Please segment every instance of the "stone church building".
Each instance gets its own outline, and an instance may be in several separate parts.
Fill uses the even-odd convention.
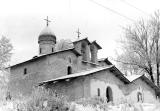
[[[89,41],[88,38],[79,38],[75,41],[72,42],[73,47],[68,49],[58,51],[54,50],[57,43],[57,37],[53,32],[48,25],[41,31],[41,32],[38,38],[39,50],[39,55],[35,56],[29,60],[14,65],[9,67],[11,75],[10,78],[9,87],[12,97],[15,97],[23,95],[30,95],[32,91],[34,86],[43,86],[51,89],[56,90],[57,93],[62,94],[68,96],[72,100],[91,97],[98,96],[106,98],[108,102],[112,101],[112,102],[116,103],[122,100],[127,99],[130,101],[137,102],[141,101],[142,102],[154,103],[159,100],[158,95],[159,97],[160,89],[155,85],[146,77],[144,75],[131,77],[125,77],[107,58],[101,59],[97,58],[98,51],[103,48],[95,41]]]

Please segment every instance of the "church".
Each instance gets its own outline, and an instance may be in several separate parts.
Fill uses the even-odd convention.
[[[56,50],[57,38],[53,31],[49,26],[47,18],[47,24],[45,28],[41,32],[38,37],[39,50],[39,54],[30,59],[25,61],[21,63],[16,64],[9,67],[11,75],[10,74],[9,89],[12,97],[25,96],[30,95],[34,87],[41,86],[56,91],[57,94],[62,94],[68,97],[72,101],[83,98],[87,98],[97,96],[101,97],[106,98],[107,102],[111,102],[116,103],[123,101],[121,100],[126,100],[136,102],[156,103],[159,99],[160,89],[146,77],[143,75],[124,76],[124,74],[114,65],[107,58],[103,58],[99,59],[97,55],[99,50],[103,48],[95,41],[89,41],[88,38],[79,38],[76,40],[71,42],[72,47],[62,50]],[[77,35],[79,36],[79,31]]]

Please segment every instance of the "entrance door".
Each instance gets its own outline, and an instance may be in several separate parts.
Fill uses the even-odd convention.
[[[109,87],[107,87],[106,90],[106,94],[107,102],[109,102],[113,101],[112,89]]]

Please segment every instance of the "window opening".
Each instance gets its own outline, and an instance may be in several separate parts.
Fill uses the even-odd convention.
[[[54,52],[54,48],[52,48],[52,52]]]
[[[68,71],[68,75],[71,74],[72,74],[72,70],[71,66],[68,66],[67,71]]]
[[[24,75],[27,74],[27,68],[25,68],[24,71]]]
[[[42,48],[40,48],[40,55],[42,52]]]
[[[109,102],[113,101],[112,89],[109,87],[107,87],[106,90],[106,94],[107,102]]]
[[[142,94],[143,93],[139,92],[137,94],[137,101],[139,102],[143,102]]]
[[[97,95],[100,96],[100,88],[98,88],[97,91]]]

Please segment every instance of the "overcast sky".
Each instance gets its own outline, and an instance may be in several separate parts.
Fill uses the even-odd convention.
[[[79,27],[81,33],[80,38],[88,37],[90,41],[91,40],[96,40],[101,45],[103,49],[99,53],[99,58],[106,57],[115,57],[116,55],[115,51],[120,49],[118,43],[117,45],[117,40],[123,37],[123,32],[122,27],[131,24],[135,21],[141,18],[148,18],[149,15],[160,8],[160,0],[94,0],[95,2],[91,0],[4,0],[0,0],[0,35],[3,35],[9,38],[14,47],[11,65],[29,59],[38,54],[38,36],[42,29],[46,26],[46,22],[43,20],[48,16],[51,21],[50,26],[57,37],[58,40],[63,39],[70,39],[72,40],[77,38],[77,34],[76,32]],[[98,4],[94,3],[97,2]]]

